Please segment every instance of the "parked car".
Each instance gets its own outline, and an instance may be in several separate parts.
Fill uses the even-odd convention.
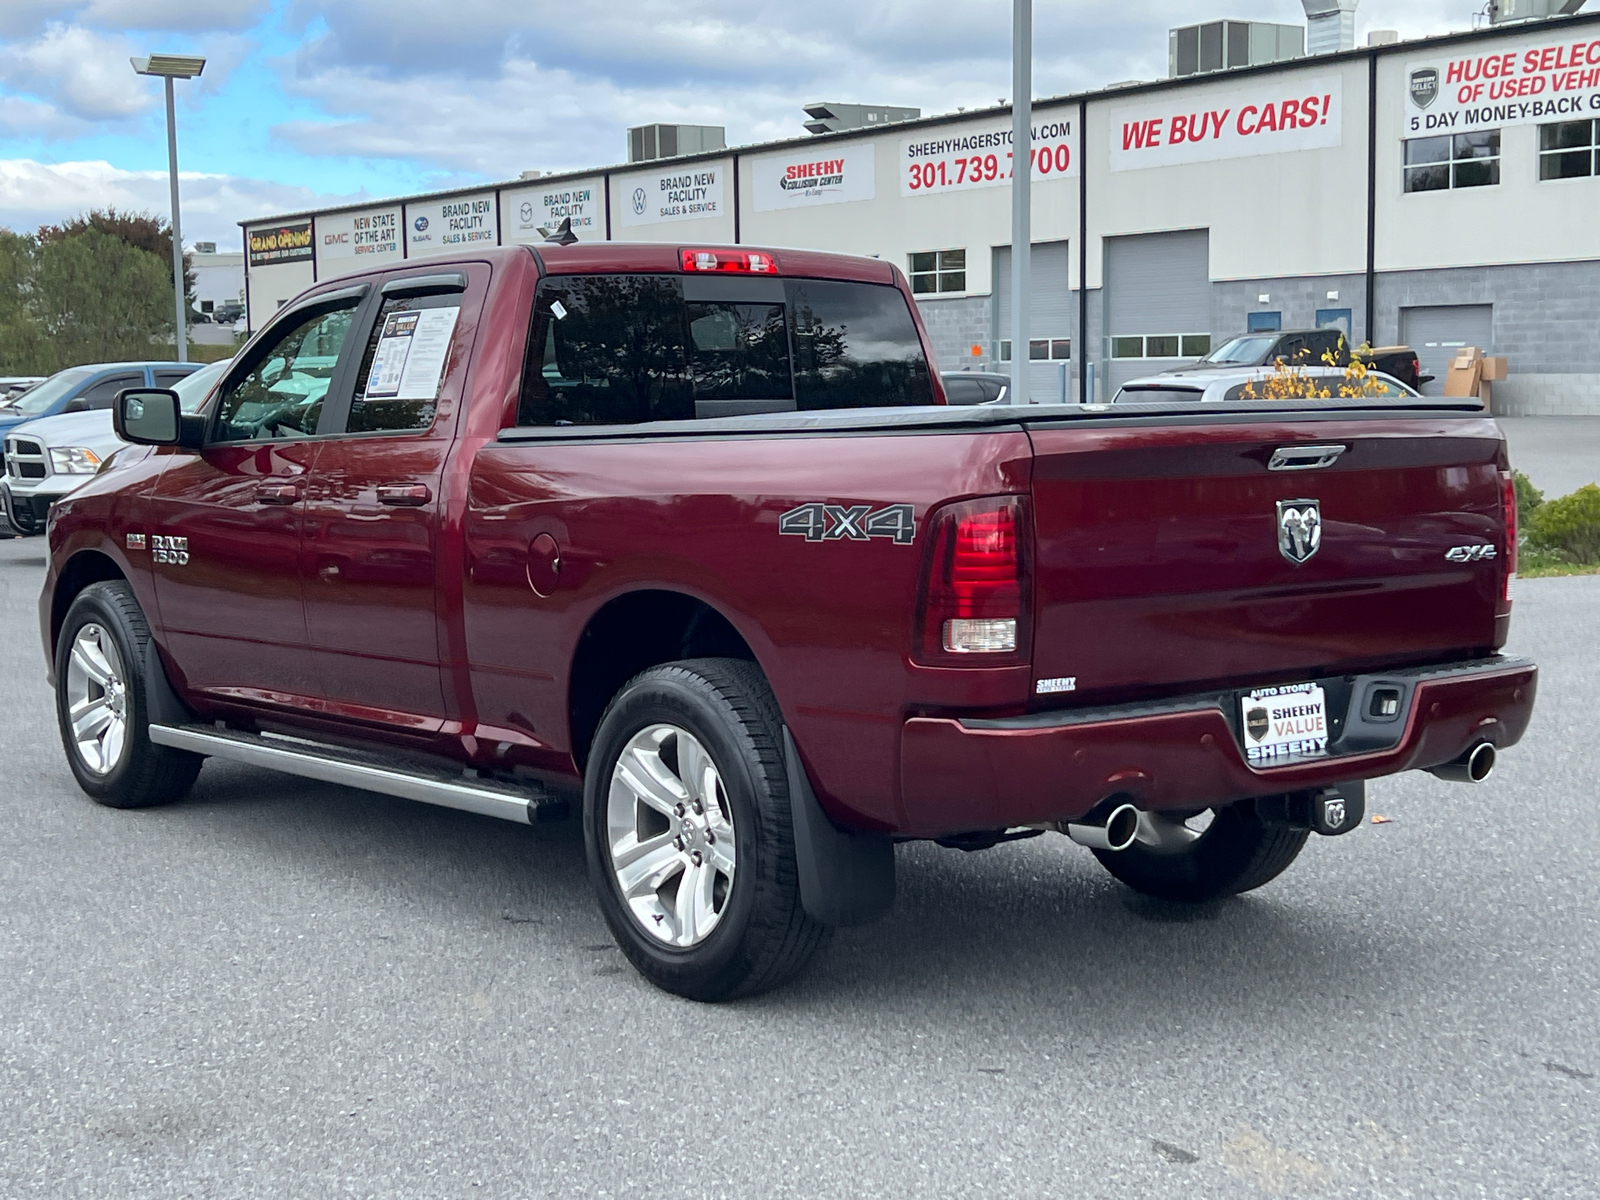
[[[1269,366],[1280,360],[1291,366],[1319,366],[1325,364],[1324,354],[1333,354],[1336,366],[1345,367],[1351,360],[1351,347],[1343,332],[1336,328],[1245,334],[1228,340],[1197,362],[1163,372],[1170,375],[1185,375],[1214,370],[1232,370],[1247,366]],[[1399,380],[1415,391],[1434,377],[1421,375],[1419,356],[1407,345],[1373,348],[1363,358],[1372,368]]]
[[[1274,368],[1259,367],[1245,370],[1211,371],[1189,375],[1164,374],[1131,380],[1123,384],[1113,399],[1113,403],[1129,403],[1236,402],[1249,398],[1265,399],[1263,383],[1274,375]],[[1373,380],[1378,399],[1401,400],[1419,398],[1420,393],[1382,372],[1371,371],[1366,378]],[[1324,368],[1304,368],[1301,373],[1329,390],[1333,397],[1338,396],[1340,386],[1347,382],[1344,369]],[[1255,397],[1245,396],[1247,390],[1255,392]]]
[[[1475,781],[1525,732],[1535,700],[1536,665],[1505,654],[1517,544],[1514,490],[1502,433],[1479,408],[1452,401],[1285,401],[1273,406],[947,406],[906,277],[889,263],[807,251],[619,243],[544,244],[402,263],[322,282],[271,316],[197,415],[159,389],[124,391],[114,416],[129,449],[54,508],[40,618],[67,763],[84,792],[114,808],[161,803],[185,794],[209,755],[524,822],[559,818],[576,804],[598,906],[628,960],[661,988],[708,1001],[765,989],[798,972],[832,927],[871,921],[893,903],[896,840],[930,839],[969,851],[1054,830],[1084,845],[1125,885],[1172,901],[1199,902],[1261,887],[1289,866],[1312,834],[1339,835],[1362,825],[1366,780],[1415,768]]]
[[[63,496],[105,467],[111,456],[126,445],[115,433],[110,407],[63,413],[30,421],[13,428],[4,438],[4,478],[0,480],[0,509],[12,529],[23,534],[43,533],[50,508]],[[202,367],[172,385],[185,412],[196,412],[227,368],[230,359]]]
[[[46,377],[28,376],[0,376],[0,406],[17,398],[38,384],[44,382]]]
[[[998,373],[956,370],[941,372],[948,405],[988,405],[1008,403],[1012,381],[1010,376]]]
[[[0,407],[0,436],[26,421],[60,413],[110,408],[117,392],[130,387],[168,387],[197,370],[203,364],[156,361],[91,364],[68,368],[57,373]]]

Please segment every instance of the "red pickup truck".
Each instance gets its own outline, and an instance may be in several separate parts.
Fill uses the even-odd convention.
[[[128,448],[53,511],[40,616],[69,766],[91,798],[125,808],[179,798],[209,755],[525,822],[580,812],[591,876],[608,925],[638,970],[664,988],[704,1000],[755,992],[797,972],[832,927],[872,920],[893,901],[895,841],[927,838],[967,850],[1054,830],[1090,847],[1113,876],[1149,894],[1194,902],[1260,887],[1290,864],[1312,833],[1340,834],[1362,822],[1364,780],[1412,768],[1480,780],[1530,720],[1537,668],[1503,654],[1517,548],[1503,437],[1478,408],[1454,402],[1279,401],[1196,407],[947,407],[906,279],[882,262],[775,248],[554,244],[414,262],[321,283],[282,309],[246,348],[195,416],[159,389],[122,392],[113,414]]]

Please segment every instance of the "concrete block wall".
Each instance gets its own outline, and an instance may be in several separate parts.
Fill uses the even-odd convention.
[[[917,303],[930,339],[939,370],[997,370],[993,356],[997,351],[992,341],[991,298],[987,295],[947,298],[919,297]],[[976,359],[970,351],[975,344],[983,348],[983,354]]]
[[[1366,300],[1365,276],[1359,274],[1307,277],[1288,277],[1214,281],[1212,287],[1212,330],[1216,340],[1247,332],[1249,313],[1261,311],[1279,311],[1282,315],[1282,330],[1317,328],[1316,314],[1319,309],[1344,308],[1351,310],[1351,336],[1358,345],[1363,340]],[[1336,300],[1326,299],[1329,290],[1339,293]],[[1270,296],[1269,302],[1261,303],[1257,298],[1264,293]]]
[[[1579,415],[1600,417],[1600,373],[1524,374],[1513,373],[1507,379],[1491,384],[1492,410],[1496,416],[1564,416]]]

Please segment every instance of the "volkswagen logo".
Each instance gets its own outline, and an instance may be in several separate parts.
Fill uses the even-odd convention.
[[[647,193],[641,186],[634,190],[632,197],[632,207],[636,215],[644,215],[647,205]]]
[[[1298,565],[1310,559],[1319,550],[1322,533],[1319,501],[1315,499],[1277,501],[1278,544],[1283,557],[1291,563]]]

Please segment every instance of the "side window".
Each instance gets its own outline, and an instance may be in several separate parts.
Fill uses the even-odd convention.
[[[286,325],[279,338],[243,377],[232,382],[222,398],[214,439],[223,442],[291,438],[315,434],[324,401],[356,310],[353,299],[348,305],[310,315]]]
[[[177,382],[187,377],[190,372],[183,372],[168,370],[155,370],[154,375],[154,387],[162,389],[172,389]]]
[[[795,399],[800,410],[920,405],[933,404],[931,372],[904,296],[895,287],[863,283],[798,279],[786,281],[794,355]]]
[[[462,301],[460,291],[441,294],[384,299],[356,374],[354,398],[344,432],[426,431],[433,423],[439,391],[450,362],[450,353]]]
[[[112,408],[117,393],[124,389],[141,387],[143,383],[143,374],[128,374],[115,376],[102,380],[90,387],[79,397],[69,404],[66,411],[104,410]]]
[[[661,274],[549,277],[539,285],[517,423],[526,426],[607,424],[693,418],[695,412],[688,370],[681,281]],[[740,337],[738,326],[715,326],[716,317],[701,329],[708,342]]]

